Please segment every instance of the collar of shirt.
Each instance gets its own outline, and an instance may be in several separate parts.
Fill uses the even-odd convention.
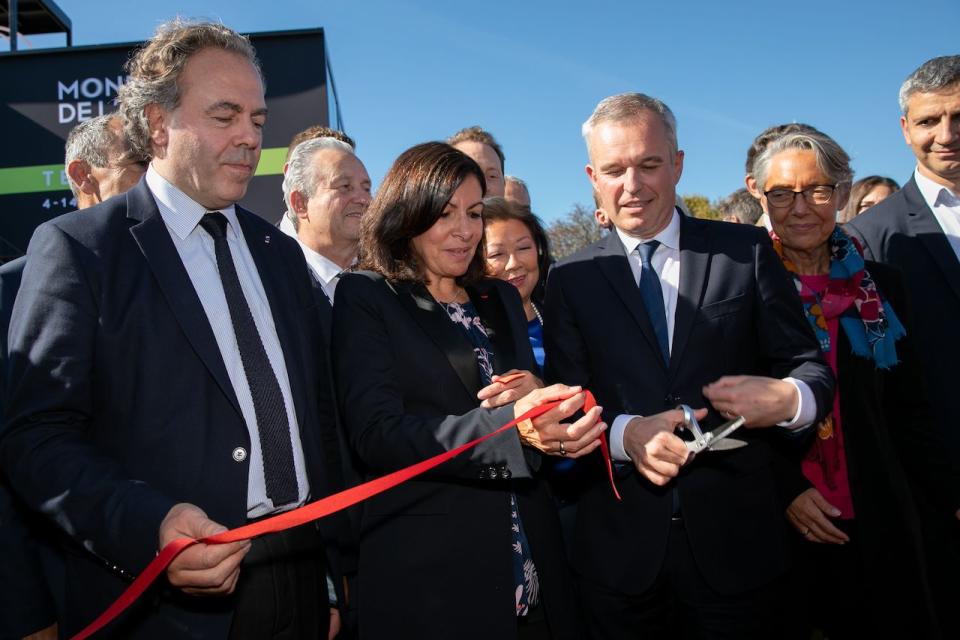
[[[667,226],[656,235],[649,240],[642,240],[628,235],[620,229],[615,227],[618,236],[625,249],[627,255],[633,253],[641,243],[656,240],[660,242],[664,247],[677,251],[679,250],[680,234],[680,221],[679,214],[675,209],[674,214]]]
[[[284,212],[278,225],[278,227],[283,233],[292,238],[297,239],[298,237],[297,231],[293,223],[289,217],[288,212]]]
[[[929,208],[933,211],[939,207],[945,207],[955,209],[960,208],[960,198],[948,188],[940,184],[935,182],[921,173],[918,166],[913,174],[919,190]]]
[[[156,201],[162,218],[169,229],[181,239],[185,239],[198,225],[202,217],[209,209],[193,200],[182,191],[156,172],[151,163],[146,174],[146,182]],[[219,210],[226,218],[234,233],[239,234],[239,226],[234,204]]]
[[[344,270],[337,264],[306,245],[298,239],[298,243],[303,251],[307,263],[321,281],[324,286],[328,287],[334,279],[338,277]]]

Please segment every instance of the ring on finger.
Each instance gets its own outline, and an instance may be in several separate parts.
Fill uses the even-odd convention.
[[[560,456],[566,456],[567,454],[565,448],[563,440],[559,441],[559,452]]]

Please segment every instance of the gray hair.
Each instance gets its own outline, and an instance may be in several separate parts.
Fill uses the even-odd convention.
[[[589,137],[594,127],[601,122],[613,121],[617,122],[636,118],[652,112],[659,117],[665,128],[672,155],[676,156],[678,150],[677,133],[677,123],[674,114],[666,104],[659,99],[640,93],[630,92],[610,96],[600,101],[589,118],[583,124],[581,128],[582,137],[589,143]]]
[[[789,133],[771,140],[765,149],[755,158],[753,175],[759,190],[763,191],[772,158],[783,151],[795,149],[814,151],[818,168],[834,183],[842,190],[850,186],[853,176],[853,171],[850,166],[850,156],[829,136],[819,131]]]
[[[717,209],[722,216],[727,217],[736,217],[740,222],[751,225],[755,224],[763,213],[763,210],[758,200],[750,194],[746,188],[740,188],[732,193],[717,204]]]
[[[926,93],[940,91],[960,82],[960,55],[952,55],[933,58],[924,63],[907,78],[902,85],[899,92],[899,104],[903,115],[907,115],[909,98],[915,93]]]
[[[178,107],[180,100],[179,77],[190,57],[206,48],[215,48],[238,54],[250,61],[262,78],[262,73],[253,46],[247,38],[221,24],[205,22],[197,22],[177,18],[159,26],[154,36],[141,47],[125,65],[129,76],[119,93],[119,108],[130,143],[136,153],[148,158],[153,156],[149,126],[145,110],[148,105],[156,104],[168,111]]]
[[[512,183],[520,187],[529,194],[529,190],[526,182],[519,178],[511,175],[506,175],[508,176],[504,176],[505,183]]]
[[[286,214],[296,229],[300,223],[291,203],[292,193],[296,191],[305,194],[308,198],[313,195],[317,187],[318,181],[323,174],[319,171],[314,171],[311,162],[314,155],[319,152],[326,149],[338,150],[353,156],[355,155],[353,148],[348,144],[338,139],[331,137],[321,137],[307,140],[297,145],[289,157],[287,169],[282,185],[284,200],[287,207]]]
[[[112,122],[120,117],[115,113],[108,113],[79,123],[70,132],[66,140],[65,153],[65,167],[75,160],[86,161],[91,167],[106,168],[110,162],[111,151],[120,146],[120,150],[129,154],[129,146],[125,138],[117,134],[110,126]],[[70,187],[75,196],[79,195],[78,187],[69,179]]]

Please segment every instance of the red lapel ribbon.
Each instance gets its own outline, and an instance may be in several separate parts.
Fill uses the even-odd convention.
[[[534,408],[491,433],[448,451],[418,463],[273,517],[200,539],[180,538],[168,543],[126,590],[98,617],[71,640],[84,640],[99,631],[136,601],[182,551],[198,543],[219,544],[248,540],[265,534],[278,532],[317,520],[350,507],[401,484],[445,462],[526,420],[535,418],[560,405],[560,400]],[[621,499],[614,482],[611,459],[605,433],[601,433],[601,452],[605,462],[611,486],[617,499]],[[588,411],[596,405],[593,395],[587,390],[584,409]],[[514,376],[504,376],[499,381],[508,383]]]

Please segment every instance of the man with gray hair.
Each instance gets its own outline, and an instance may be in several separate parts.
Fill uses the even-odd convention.
[[[116,114],[105,114],[78,124],[69,134],[66,143],[65,170],[69,179],[70,187],[77,201],[77,209],[83,209],[95,205],[114,195],[126,192],[136,184],[146,171],[148,160],[134,152],[124,134],[122,119]]]
[[[755,225],[763,213],[762,207],[757,199],[753,197],[746,188],[740,188],[718,203],[717,208],[724,221],[751,225]]]
[[[511,175],[505,176],[505,199],[529,207],[532,205],[528,188],[524,181]]]
[[[960,466],[960,426],[952,400],[960,384],[960,342],[956,334],[956,319],[960,314],[960,54],[934,58],[924,63],[903,82],[899,94],[901,131],[918,164],[903,188],[844,226],[862,242],[866,258],[897,265],[903,272],[908,290],[912,293],[914,340],[926,377],[929,396],[940,428],[940,440],[954,466]],[[956,613],[956,605],[960,600],[960,526],[955,513],[931,503],[930,496],[918,495],[925,531],[929,578],[944,637],[960,638],[960,617]]]
[[[602,100],[582,128],[590,160],[585,169],[613,232],[555,266],[547,282],[545,339],[547,379],[590,388],[604,409],[622,502],[616,502],[600,479],[587,489],[578,507],[574,560],[590,630],[596,638],[727,637],[763,639],[781,637],[779,613],[784,610],[783,581],[789,565],[788,534],[772,473],[781,441],[821,420],[831,406],[834,380],[803,314],[799,299],[766,234],[758,228],[697,219],[679,214],[674,193],[683,168],[684,154],[677,146],[676,119],[662,100],[630,92]],[[747,423],[736,437],[748,445],[721,452],[704,451],[693,459],[690,446],[675,430],[698,419],[706,432],[740,415]]]
[[[332,137],[319,137],[300,143],[291,154],[283,183],[283,191],[287,209],[285,214],[292,224],[312,275],[321,287],[326,299],[332,306],[337,282],[341,274],[357,260],[360,220],[371,200],[371,181],[363,164],[356,156],[351,146]]]
[[[122,198],[112,198],[80,214],[67,214],[39,226],[30,242],[23,283],[11,321],[7,426],[0,443],[0,462],[14,488],[30,506],[53,519],[73,542],[66,552],[67,607],[59,633],[71,637],[107,608],[166,545],[179,538],[199,539],[296,508],[340,489],[339,455],[322,334],[315,320],[314,296],[300,247],[260,217],[238,206],[258,165],[267,115],[262,73],[250,40],[221,24],[177,20],[162,25],[128,62],[129,79],[120,91],[120,111],[134,150],[152,159],[144,179]],[[327,606],[326,570],[340,583],[336,556],[324,538],[334,522],[326,521],[222,545],[199,543],[179,553],[149,594],[110,629],[120,638],[327,638],[332,615]]]

